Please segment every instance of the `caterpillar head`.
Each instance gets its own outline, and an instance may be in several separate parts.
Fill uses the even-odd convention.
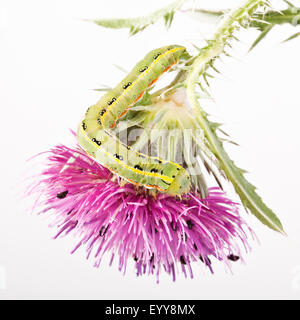
[[[167,191],[167,193],[174,196],[177,195],[185,194],[185,193],[189,192],[191,184],[190,180],[190,176],[188,172],[183,168],[181,168],[173,181],[169,187]]]
[[[178,60],[186,60],[190,57],[185,47],[178,45],[174,45],[169,48],[171,49],[179,49],[173,53],[173,54],[177,61]]]

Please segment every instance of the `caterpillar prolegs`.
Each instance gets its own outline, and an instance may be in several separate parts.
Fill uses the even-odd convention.
[[[160,76],[167,71],[183,57],[187,54],[185,48],[181,46],[172,45],[153,50],[148,53],[144,59],[138,63],[128,75],[113,89],[109,91],[94,105],[87,110],[86,114],[79,127],[77,133],[79,144],[98,162],[131,183],[152,189],[156,189],[174,196],[186,193],[190,190],[190,177],[187,171],[177,163],[145,155],[122,143],[118,138],[111,134],[110,128],[114,128],[118,120],[125,115],[131,106],[141,99],[146,89],[157,81]]]

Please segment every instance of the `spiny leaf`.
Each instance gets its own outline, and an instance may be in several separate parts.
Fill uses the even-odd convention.
[[[125,69],[121,66],[116,64],[113,64],[113,66],[117,68],[119,70],[126,74],[130,73],[129,72],[129,71]]]
[[[224,138],[222,138],[222,141],[225,142],[229,143],[236,146],[241,146],[239,144],[234,141]]]
[[[272,24],[268,24],[270,25],[266,26],[257,38],[253,43],[250,48],[249,51],[250,51],[265,37],[273,27],[273,25]]]
[[[106,85],[102,85],[102,87],[100,88],[92,89],[95,91],[108,91],[112,89],[112,88]]]
[[[221,74],[221,73],[214,65],[212,60],[209,64],[212,69],[217,73]]]
[[[283,0],[284,2],[288,4],[288,6],[292,8],[295,7],[291,2],[287,0]]]
[[[207,77],[205,73],[203,73],[203,78],[208,88],[209,86],[210,88],[210,85],[207,79]]]
[[[186,11],[191,17],[201,21],[202,22],[211,22],[216,24],[220,19],[220,17],[224,15],[225,13],[229,11],[230,10],[218,10],[220,11],[201,9],[202,8],[197,9],[191,8],[192,9],[187,9]]]
[[[192,107],[195,113],[195,119],[203,131],[209,148],[219,162],[220,173],[224,172],[228,180],[230,180],[241,200],[245,208],[247,208],[264,224],[270,228],[279,232],[284,233],[282,225],[280,221],[273,211],[269,208],[266,205],[255,191],[255,187],[244,178],[244,172],[235,165],[225,150],[222,142],[216,133],[215,125],[210,122],[205,111],[201,107],[197,98],[196,87],[198,84],[199,75],[204,73],[212,59],[219,58],[224,51],[227,43],[234,31],[239,29],[239,25],[251,18],[257,8],[259,8],[266,2],[262,0],[260,1],[247,0],[243,5],[232,11],[230,15],[225,19],[216,32],[211,45],[205,48],[200,52],[197,58],[193,61],[192,68],[186,79],[187,87],[187,96]],[[227,37],[224,37],[225,32],[227,32]],[[239,22],[238,26],[235,22]],[[245,11],[248,14],[245,16]]]
[[[197,120],[204,131],[207,139],[214,154],[220,163],[220,167],[225,173],[228,179],[230,180],[239,196],[244,206],[250,210],[261,222],[276,231],[284,233],[284,231],[281,222],[272,210],[268,208],[259,196],[255,191],[256,188],[250,183],[246,179],[244,176],[244,171],[236,166],[224,149],[222,141],[219,139],[215,132],[214,125],[209,121],[196,99],[194,99],[193,103],[199,112],[197,112]]]
[[[300,32],[298,32],[294,34],[288,38],[281,42],[286,42],[296,38],[300,36]]]
[[[213,99],[211,95],[207,89],[205,88],[204,87],[200,81],[198,82],[197,83],[197,84],[200,88],[202,92],[202,94],[198,97],[202,96],[200,97],[202,98],[214,100]]]
[[[183,4],[186,0],[176,0],[167,6],[156,11],[148,15],[139,17],[131,18],[109,19],[103,19],[93,20],[93,22],[100,26],[108,28],[118,29],[123,28],[128,28],[131,36],[143,30],[150,25],[155,23],[160,19],[164,18],[166,27],[169,27],[172,23],[175,12],[181,8]]]
[[[94,91],[98,91],[103,92],[104,91],[105,92],[111,90],[111,88],[96,88],[98,89],[93,89]]]

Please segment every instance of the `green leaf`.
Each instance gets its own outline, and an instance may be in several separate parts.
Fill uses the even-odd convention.
[[[103,92],[104,91],[105,92],[111,90],[112,88],[108,86],[104,85],[102,85],[101,88],[97,88],[92,90],[97,91]]]
[[[197,57],[192,62],[190,71],[186,78],[186,84],[187,96],[192,108],[195,113],[195,121],[197,121],[203,132],[207,141],[207,146],[217,159],[218,163],[217,167],[219,168],[221,175],[223,172],[234,187],[242,202],[245,208],[249,209],[263,224],[274,230],[284,234],[284,230],[280,221],[273,211],[267,207],[255,190],[257,190],[252,184],[248,182],[244,175],[244,171],[236,166],[224,149],[222,140],[217,135],[218,126],[210,122],[206,113],[201,107],[199,103],[196,88],[199,83],[199,77],[205,73],[210,64],[223,53],[235,30],[238,30],[240,26],[247,26],[252,19],[257,9],[266,4],[265,0],[247,0],[245,3],[233,10],[222,22],[218,28],[209,44],[201,49]],[[271,23],[265,26],[265,22],[263,28],[267,34],[266,28],[271,29]]]
[[[211,150],[219,161],[220,165],[220,169],[224,171],[227,177],[232,183],[244,206],[250,210],[262,223],[274,230],[284,234],[284,230],[280,221],[273,211],[267,207],[260,197],[256,192],[256,188],[250,183],[247,180],[244,176],[244,170],[237,167],[226,152],[221,141],[217,135],[215,125],[208,120],[205,112],[203,111],[195,97],[192,102],[194,106],[194,110],[198,110],[197,115],[197,120],[199,124],[204,131],[206,137],[209,143]]]
[[[199,20],[200,22],[207,23],[207,22],[210,23],[217,24],[220,20],[221,17],[227,12],[229,12],[229,10],[210,10],[198,8],[190,8],[192,9],[187,9],[185,12],[190,16],[195,19]]]
[[[113,66],[122,72],[126,74],[130,73],[129,72],[129,71],[123,68],[123,67],[116,64],[113,64]]]
[[[254,41],[249,50],[250,51],[266,36],[273,27],[273,26],[274,25],[270,24],[266,26],[262,31],[255,41]]]
[[[112,89],[110,88],[99,88],[95,89],[92,90],[102,92],[106,92]]]
[[[294,34],[288,38],[283,41],[284,42],[286,42],[294,39],[300,36],[300,32],[298,32]]]
[[[292,8],[295,7],[292,3],[287,0],[283,0],[287,5],[288,3],[288,6]]]
[[[176,0],[167,6],[156,11],[148,15],[139,17],[131,18],[109,19],[103,19],[93,20],[93,22],[100,26],[108,28],[119,29],[124,28],[128,28],[131,36],[143,30],[150,25],[155,23],[159,20],[163,18],[165,22],[166,27],[169,27],[172,23],[175,12],[181,8],[183,4],[186,0]]]

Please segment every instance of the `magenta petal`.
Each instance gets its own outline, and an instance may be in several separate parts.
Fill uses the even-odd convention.
[[[147,273],[155,274],[158,282],[160,272],[164,270],[175,279],[176,273],[180,270],[187,276],[193,277],[192,266],[192,261],[201,261],[212,271],[212,259],[223,261],[228,265],[241,257],[241,243],[246,252],[249,248],[246,231],[251,235],[252,232],[241,218],[238,211],[238,205],[227,198],[219,188],[210,188],[208,197],[202,200],[197,194],[191,193],[183,196],[181,200],[164,194],[158,194],[156,198],[150,195],[142,189],[138,191],[130,184],[121,187],[116,179],[108,170],[92,160],[79,148],[72,149],[60,144],[47,153],[47,165],[33,185],[28,194],[38,194],[39,199],[35,208],[40,213],[52,213],[54,217],[54,224],[59,229],[55,237],[70,233],[77,234],[81,239],[72,252],[77,250],[80,246],[85,245],[88,258],[93,251],[96,266],[98,267],[104,254],[109,251],[112,255],[110,265],[115,257],[119,256],[119,270],[125,273],[128,258],[135,259],[137,276]]]

